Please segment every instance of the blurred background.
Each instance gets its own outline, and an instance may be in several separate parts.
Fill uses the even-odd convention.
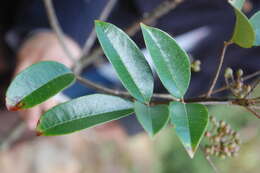
[[[172,127],[167,127],[153,139],[145,134],[133,115],[97,128],[90,129],[69,135],[56,137],[36,137],[34,127],[40,114],[54,105],[52,100],[30,111],[16,113],[6,111],[4,98],[5,92],[13,76],[29,65],[42,60],[56,60],[70,67],[74,66],[66,56],[50,24],[44,3],[48,1],[28,0],[11,0],[2,4],[0,8],[0,105],[0,173],[131,173],[140,173],[144,172],[159,173],[207,173],[214,172],[201,150],[197,151],[195,158],[191,160],[177,138]],[[231,37],[235,21],[235,17],[232,9],[226,0],[96,0],[52,0],[53,6],[67,45],[75,57],[92,57],[99,45],[93,34],[93,20],[102,19],[112,23],[127,31],[142,50],[149,61],[149,55],[144,47],[144,43],[139,29],[139,22],[143,22],[161,29],[171,34],[177,41],[189,54],[192,61],[201,60],[201,71],[192,73],[192,82],[186,97],[194,97],[204,93],[208,90],[209,82],[214,73],[223,42]],[[235,172],[240,173],[260,173],[260,147],[259,122],[253,115],[241,107],[219,105],[209,107],[210,115],[215,116],[217,120],[225,120],[231,127],[239,132],[242,142],[238,156],[224,159],[212,157],[213,161],[220,172],[225,173]],[[248,49],[243,49],[232,44],[228,49],[223,69],[230,66],[235,70],[242,68],[245,76],[260,70],[260,49],[256,47]],[[82,76],[93,81],[114,89],[123,89],[111,66],[101,53],[97,58],[85,64],[80,71]],[[96,92],[77,83],[54,98],[56,103]],[[260,2],[256,0],[246,0],[243,10],[247,16],[251,16],[260,9]],[[166,92],[156,76],[155,92],[162,93]],[[223,72],[216,87],[216,89],[224,85]],[[229,95],[228,91],[214,95],[220,97]],[[259,96],[260,90],[258,86],[253,95]],[[246,82],[251,83],[254,79]],[[203,140],[202,145],[207,141]],[[83,64],[84,60],[79,62]]]

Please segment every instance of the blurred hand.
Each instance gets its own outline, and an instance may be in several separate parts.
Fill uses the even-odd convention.
[[[55,34],[51,32],[40,32],[31,37],[27,40],[23,44],[18,52],[17,56],[17,66],[15,70],[15,75],[29,66],[35,62],[48,60],[57,61],[71,68],[73,66],[73,62],[70,61],[60,45],[58,40]],[[57,103],[53,98],[31,109],[20,111],[20,114],[24,120],[25,119],[30,129],[34,129],[40,116],[47,110],[56,105]],[[80,55],[80,48],[74,41],[67,37],[64,38],[66,44],[73,56],[73,57],[78,58]]]

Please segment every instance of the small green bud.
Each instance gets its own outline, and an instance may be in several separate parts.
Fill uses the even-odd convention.
[[[219,127],[222,128],[226,126],[226,123],[222,120],[220,120],[219,123]]]
[[[240,69],[239,70],[238,69],[236,73],[237,77],[237,78],[241,78],[243,75],[243,71],[244,70]]]
[[[200,64],[201,66],[201,61],[200,60],[196,60],[192,62],[191,67],[192,71],[197,72],[199,72],[201,69]]]
[[[229,67],[227,68],[226,69],[224,75],[225,78],[228,79],[233,78],[233,70]]]

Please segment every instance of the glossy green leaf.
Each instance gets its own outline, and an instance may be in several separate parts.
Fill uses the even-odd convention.
[[[158,133],[167,123],[169,119],[169,115],[168,106],[166,105],[159,105],[150,107],[139,102],[135,102],[134,107],[135,112],[138,120],[147,133],[152,137]]]
[[[190,64],[188,56],[185,51],[181,48],[171,36],[164,32],[158,29],[141,24],[141,26],[146,46],[149,51],[156,69],[158,75],[166,89],[174,96],[179,98],[183,97],[187,90],[189,85],[191,72],[190,71]]]
[[[170,113],[171,121],[174,126],[177,135],[181,141],[191,158],[193,158],[194,155],[205,132],[208,122],[208,112],[206,107],[200,104],[186,104],[178,102],[171,102],[170,105],[169,109]]]
[[[56,94],[64,89],[74,82],[75,77],[71,70],[66,67],[62,64],[52,61],[42,61],[27,68],[16,76],[10,85],[7,91],[6,96],[6,104],[8,109],[13,111],[30,108],[45,101]]]
[[[101,94],[94,94],[92,95],[84,96],[64,103],[56,106],[48,111],[42,115],[37,126],[37,132],[41,135],[50,136],[57,135],[61,135],[70,133],[87,128],[88,128],[107,122],[118,119],[133,113],[133,104],[130,102],[125,100],[118,97]]]
[[[230,3],[235,7],[241,10],[242,9],[245,2],[245,0],[230,0]]]
[[[105,54],[115,69],[118,75],[124,86],[134,98],[136,98],[138,101],[148,103],[153,93],[153,79],[152,72],[144,56],[140,50],[137,46],[123,31],[112,24],[99,21],[95,21],[95,27],[98,39],[103,49]]]
[[[252,25],[256,34],[256,39],[254,43],[255,46],[260,46],[260,11],[259,11],[253,15],[250,19],[250,22]]]
[[[233,35],[230,41],[244,48],[249,48],[253,46],[255,41],[255,33],[253,27],[246,16],[237,8],[234,5],[233,7],[236,18],[235,29],[234,27]]]

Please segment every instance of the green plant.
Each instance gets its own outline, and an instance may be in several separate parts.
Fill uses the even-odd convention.
[[[191,75],[191,67],[194,71],[198,71],[200,62],[195,61],[191,65],[187,54],[176,42],[171,36],[159,29],[142,24],[141,27],[146,46],[150,53],[157,73],[163,84],[170,94],[154,94],[153,89],[154,83],[151,69],[144,56],[135,43],[131,40],[127,34],[112,24],[100,21],[95,21],[95,27],[98,39],[106,56],[116,71],[120,80],[127,91],[118,91],[100,86],[77,75],[60,63],[48,61],[35,64],[18,74],[9,87],[6,96],[6,103],[9,110],[17,110],[30,108],[43,102],[70,85],[77,79],[88,87],[92,88],[104,94],[96,94],[80,97],[56,106],[43,114],[40,119],[36,129],[38,134],[47,136],[68,134],[83,129],[88,128],[117,119],[127,116],[135,112],[140,123],[150,136],[156,135],[159,131],[170,123],[173,125],[177,135],[190,156],[193,157],[206,130],[209,121],[209,117],[206,104],[226,104],[243,106],[259,118],[260,117],[254,109],[256,104],[260,102],[260,97],[250,98],[250,94],[259,82],[259,78],[254,85],[243,85],[245,80],[259,75],[259,72],[247,77],[242,77],[242,70],[237,71],[237,78],[234,79],[232,70],[228,68],[225,74],[226,84],[221,90],[228,89],[233,93],[234,97],[226,98],[217,98],[211,97],[222,67],[226,50],[230,44],[236,44],[243,48],[249,48],[253,46],[259,46],[260,38],[260,16],[258,11],[250,20],[241,12],[241,7],[244,1],[238,0],[231,3],[236,17],[236,23],[232,38],[228,41],[224,42],[224,46],[220,57],[220,61],[208,91],[204,96],[193,98],[183,98],[189,86]],[[209,147],[206,147],[206,153],[211,154]],[[219,141],[221,140],[214,140],[214,144]]]

